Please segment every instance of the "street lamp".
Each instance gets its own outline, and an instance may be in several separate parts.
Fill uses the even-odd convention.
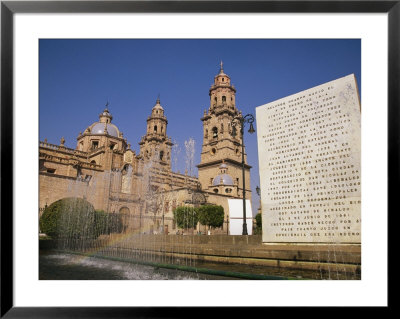
[[[246,216],[246,201],[245,178],[245,172],[244,149],[244,127],[246,123],[250,123],[250,127],[248,131],[252,135],[255,131],[253,125],[254,120],[254,116],[252,114],[248,114],[244,116],[240,115],[234,117],[231,122],[232,128],[232,136],[235,137],[237,133],[236,132],[236,126],[240,124],[240,132],[242,140],[242,178],[243,184],[242,182],[243,188],[243,226],[242,235],[248,235],[247,231]]]

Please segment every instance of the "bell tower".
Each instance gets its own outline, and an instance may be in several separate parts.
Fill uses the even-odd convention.
[[[203,140],[201,156],[201,163],[197,165],[199,179],[203,190],[216,193],[220,193],[220,189],[212,186],[215,178],[220,172],[220,166],[223,162],[229,170],[229,173],[237,190],[236,196],[233,194],[223,194],[235,197],[242,197],[242,149],[241,145],[242,141],[240,134],[234,134],[232,127],[232,121],[236,116],[241,116],[241,112],[236,107],[236,103],[235,98],[236,90],[231,81],[230,77],[224,73],[222,60],[221,60],[219,73],[214,78],[214,82],[209,89],[210,103],[208,110],[205,110],[201,120],[203,123]],[[246,193],[251,196],[250,183],[250,167],[247,163],[247,157],[245,153],[245,177]]]
[[[141,141],[139,142],[140,148],[140,154],[144,159],[146,161],[151,161],[160,168],[171,170],[171,148],[173,144],[167,134],[167,126],[168,122],[166,117],[164,114],[164,110],[160,103],[160,100],[158,96],[155,106],[152,109],[151,115],[147,118],[147,126],[146,135],[142,137]]]

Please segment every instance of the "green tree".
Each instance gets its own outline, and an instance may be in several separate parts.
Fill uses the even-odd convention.
[[[64,198],[53,203],[45,209],[39,221],[40,229],[42,232],[53,238],[96,238],[102,234],[108,234],[112,232],[122,232],[122,220],[115,214],[110,214],[103,211],[95,211],[93,205],[84,199],[78,198]]]
[[[195,208],[186,206],[180,206],[175,209],[173,213],[175,222],[178,227],[183,229],[190,228],[195,228],[198,222],[198,218],[197,211]]]
[[[261,213],[259,213],[255,216],[256,222],[256,226],[260,228],[262,228],[262,217]]]
[[[261,213],[259,213],[255,216],[256,222],[255,234],[262,234],[262,217]]]
[[[224,210],[222,206],[212,205],[203,205],[198,208],[199,222],[203,225],[216,228],[216,227],[220,227],[223,225],[224,217]]]

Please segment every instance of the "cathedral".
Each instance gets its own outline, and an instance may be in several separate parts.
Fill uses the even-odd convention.
[[[229,210],[228,199],[243,199],[243,176],[245,177],[246,199],[251,199],[250,178],[250,168],[244,153],[244,176],[242,172],[242,136],[236,134],[232,119],[243,116],[236,106],[235,96],[236,92],[229,76],[224,73],[222,61],[219,72],[214,78],[214,82],[209,89],[210,105],[201,118],[203,125],[203,136],[201,158],[198,168],[198,178],[172,171],[171,166],[171,153],[173,144],[167,133],[168,122],[165,110],[158,97],[147,119],[146,133],[139,141],[139,152],[135,151],[114,122],[107,103],[98,120],[79,133],[75,149],[66,147],[64,137],[59,145],[49,144],[46,139],[39,142],[39,213],[43,212],[44,208],[57,200],[67,197],[81,197],[89,201],[96,209],[111,213],[121,213],[126,227],[132,231],[151,233],[176,233],[178,230],[173,218],[173,210],[179,206],[196,206],[206,204],[215,204],[223,207],[225,214],[224,225],[213,233],[229,234]],[[202,231],[199,225],[197,231]]]

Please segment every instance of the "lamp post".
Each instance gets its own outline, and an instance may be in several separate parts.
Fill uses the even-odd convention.
[[[242,174],[243,196],[243,226],[242,235],[248,235],[247,231],[246,214],[246,200],[245,177],[245,171],[244,148],[244,127],[246,123],[250,123],[250,127],[248,131],[252,135],[255,131],[253,125],[254,120],[254,116],[251,114],[247,114],[244,116],[240,115],[234,117],[231,122],[232,128],[232,136],[235,137],[236,135],[236,126],[239,125],[240,127],[240,132],[242,140]]]

